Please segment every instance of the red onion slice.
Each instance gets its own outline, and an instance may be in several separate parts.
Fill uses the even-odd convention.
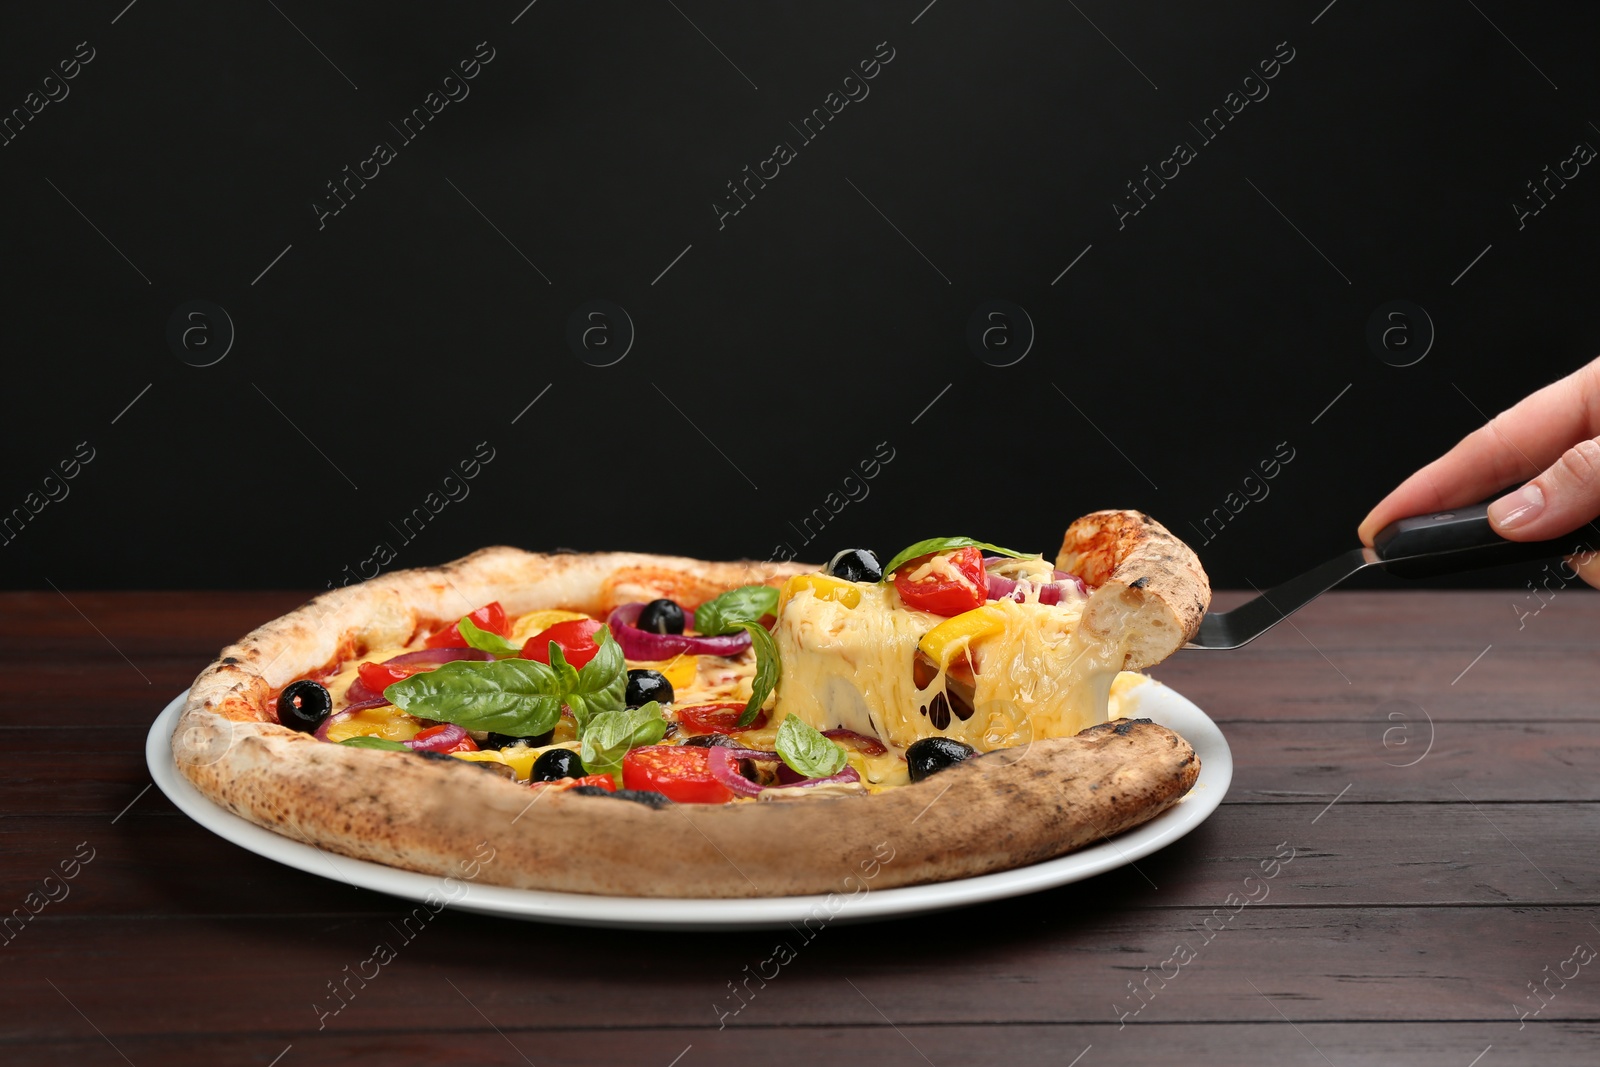
[[[845,738],[857,742],[862,746],[862,754],[868,756],[879,756],[885,754],[887,750],[885,745],[877,738],[844,728],[837,728],[823,731],[823,736],[833,739]]]
[[[390,702],[381,695],[355,702],[342,709],[343,713],[354,713],[378,707],[387,706]]]
[[[775,752],[717,745],[711,747],[729,753],[733,759],[749,759],[766,762],[781,761],[779,754]]]
[[[469,736],[464,728],[455,724],[447,724],[441,731],[426,738],[415,738],[401,743],[414,751],[448,752],[453,749],[465,738]]]
[[[861,781],[857,771],[852,767],[848,766],[836,774],[828,777],[807,779],[793,783],[793,788],[807,788],[826,784],[839,783],[852,783]]]
[[[1080,595],[1087,595],[1088,589],[1086,581],[1080,576],[1070,572],[1059,570],[1053,571],[1053,580],[1057,583],[1070,583],[1075,585]]]
[[[1063,578],[1058,577],[1066,572],[1057,571],[1058,580],[1037,587],[1038,591],[1038,602],[1045,605],[1059,604],[1068,586],[1074,586],[1079,595],[1086,595],[1086,589],[1081,579],[1074,575],[1068,574]],[[1007,599],[1022,603],[1025,599],[1023,592],[1018,589],[1019,581],[1001,576],[990,574],[988,578],[988,600]]]
[[[722,785],[738,796],[753,797],[761,793],[763,787],[740,774],[735,760],[739,758],[741,750],[717,746],[707,748],[710,773]]]
[[[641,601],[618,606],[607,619],[610,631],[619,644],[625,657],[631,660],[660,661],[684,654],[698,655],[705,654],[726,657],[737,656],[749,647],[751,642],[749,634],[742,630],[734,634],[714,637],[687,636],[679,634],[658,634],[643,630],[634,625],[645,605]]]
[[[404,653],[384,661],[381,665],[410,666],[439,666],[445,663],[461,660],[487,661],[493,659],[489,653],[468,647],[427,649]],[[382,694],[371,690],[358,676],[346,691],[346,698],[354,703],[361,703],[382,698]]]

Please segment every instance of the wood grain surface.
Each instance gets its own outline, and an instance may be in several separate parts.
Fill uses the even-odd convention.
[[[571,1064],[812,1064],[870,1057],[873,1064],[1353,1064],[1498,1065],[1600,1063],[1600,947],[1600,596],[1567,588],[1542,604],[1512,593],[1333,593],[1243,651],[1181,654],[1152,673],[1198,703],[1225,731],[1237,772],[1224,806],[1198,830],[1166,850],[1086,883],[950,913],[818,932],[630,933],[530,924],[446,911],[405,941],[397,933],[401,902],[255,857],[193,824],[150,785],[142,748],[149,722],[224,643],[305,599],[295,593],[0,594],[0,728],[9,752],[0,787],[0,916],[21,912],[0,934],[0,1063],[77,1065],[402,1063]],[[381,940],[397,945],[396,959],[366,983],[349,977]],[[755,974],[783,940],[795,957],[770,981]],[[75,858],[92,854],[69,881],[45,880]]]

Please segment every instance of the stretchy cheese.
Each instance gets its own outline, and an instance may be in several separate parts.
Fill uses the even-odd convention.
[[[784,665],[778,687],[775,721],[793,713],[820,730],[841,727],[879,738],[897,754],[919,738],[940,735],[956,738],[981,751],[1024,745],[1036,738],[1069,736],[1108,719],[1111,688],[1127,657],[1123,641],[1078,627],[1087,599],[1073,596],[1054,606],[1000,599],[955,620],[905,608],[891,584],[852,583],[860,598],[822,596],[797,582],[780,609],[774,635]],[[919,687],[914,661],[923,638],[946,623],[959,636],[938,643],[935,675]],[[970,670],[970,701],[964,696]]]

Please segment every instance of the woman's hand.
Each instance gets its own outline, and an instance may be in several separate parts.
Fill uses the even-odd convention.
[[[1495,532],[1512,541],[1548,540],[1573,531],[1600,516],[1600,363],[1599,358],[1562,379],[1534,393],[1471,433],[1443,456],[1411,475],[1374,508],[1358,528],[1361,541],[1370,546],[1376,533],[1394,520],[1463,506],[1538,472],[1530,481],[1493,501],[1487,511]],[[1572,564],[1587,583],[1600,589],[1600,558],[1587,552]]]

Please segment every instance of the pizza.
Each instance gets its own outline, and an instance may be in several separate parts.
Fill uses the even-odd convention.
[[[399,571],[324,594],[230,645],[193,683],[171,741],[177,768],[208,798],[251,822],[332,852],[426,873],[451,876],[471,859],[475,878],[497,885],[579,893],[651,897],[746,897],[839,892],[871,872],[874,888],[956,879],[1031,864],[1116,835],[1178,804],[1197,780],[1200,762],[1186,740],[1152,721],[1123,717],[1150,667],[1192,638],[1209,603],[1209,581],[1191,549],[1145,514],[1101,510],[1073,522],[1054,561],[964,537],[928,538],[881,563],[869,550],[844,549],[824,567],[788,562],[717,562],[630,553],[540,553],[490,547],[442,567]]]

